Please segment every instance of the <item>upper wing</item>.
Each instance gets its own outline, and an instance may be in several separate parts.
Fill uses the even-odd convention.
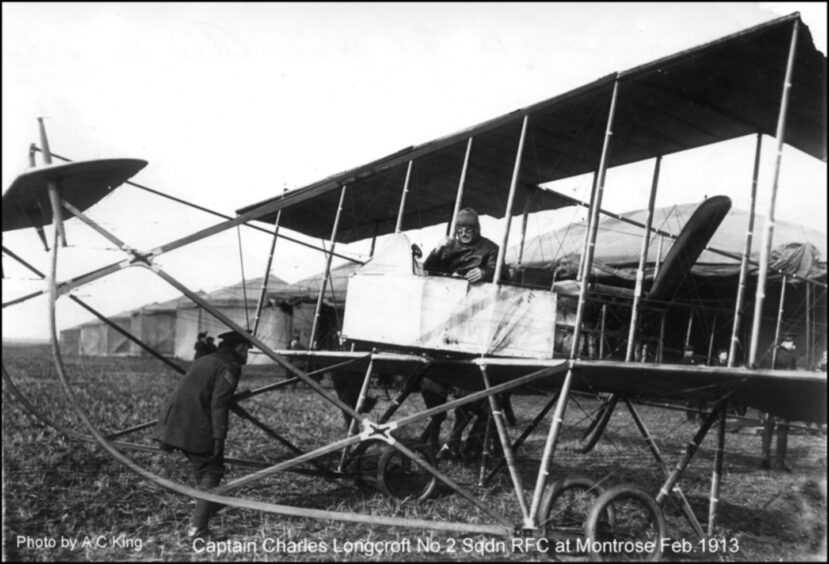
[[[464,203],[489,216],[503,217],[523,120],[528,115],[528,131],[520,169],[523,188],[516,192],[512,214],[560,207],[569,203],[530,186],[595,171],[600,160],[614,81],[620,81],[608,166],[613,167],[755,133],[775,134],[793,24],[800,23],[785,137],[787,143],[819,159],[826,160],[826,58],[815,48],[808,30],[795,14],[594,82],[574,90],[439,139],[406,149],[359,167],[332,176],[281,196],[237,210],[272,223],[278,209],[291,209],[281,217],[281,226],[316,237],[327,238],[339,202],[341,187],[346,186],[346,210],[339,227],[338,241],[345,243],[393,232],[410,160],[412,164],[402,231],[450,221],[468,143],[472,139],[463,197]]]

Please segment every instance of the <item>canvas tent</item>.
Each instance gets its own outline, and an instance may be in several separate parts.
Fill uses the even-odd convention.
[[[75,350],[77,354],[93,356],[127,356],[131,354],[131,342],[122,334],[107,324],[97,319],[83,324],[69,332],[67,339],[71,339],[71,331],[76,329],[78,333],[78,346]],[[111,322],[130,332],[130,312],[123,312],[110,317]]]
[[[198,333],[203,331],[214,337],[218,346],[218,335],[228,330],[222,322],[187,298],[181,298],[176,302],[175,335],[175,347],[174,354],[177,358],[192,360],[194,353],[194,346]],[[235,284],[209,293],[199,292],[200,296],[233,321],[244,327],[253,327],[255,320],[256,310],[263,279],[260,277]],[[286,349],[290,341],[293,321],[290,308],[278,304],[271,299],[272,295],[290,296],[291,292],[285,290],[287,283],[276,277],[270,275],[266,295],[266,300],[261,313],[256,335],[272,349]],[[256,364],[273,362],[267,357],[253,350],[248,363]]]
[[[155,350],[160,354],[166,356],[173,356],[175,348],[176,331],[177,298],[163,302],[158,302],[141,307],[133,311],[131,317],[130,332],[147,345]],[[130,355],[146,355],[150,354],[131,342]]]
[[[60,341],[61,351],[65,354],[74,356],[80,354],[80,327],[71,327],[60,332]]]
[[[288,338],[295,333],[304,346],[311,347],[310,339],[320,287],[324,279],[324,270],[314,275],[293,283],[269,289],[268,298],[275,306],[289,313],[291,320],[291,329]],[[342,316],[348,279],[361,264],[347,262],[331,269],[329,282],[323,298],[318,333],[318,348],[335,348],[337,343],[336,332],[339,327]]]
[[[613,276],[628,280],[634,280],[642,245],[643,229],[620,219],[604,216],[599,225],[592,274],[596,276]],[[542,269],[552,272],[557,268],[566,275],[573,272],[578,263],[584,246],[586,223],[579,221],[526,241],[523,252],[522,266],[531,269]],[[739,273],[740,263],[739,258],[743,252],[749,218],[748,212],[732,208],[714,234],[708,247],[733,254],[735,259],[708,250],[704,251],[692,269],[692,273],[701,276],[731,276]],[[775,224],[773,244],[778,263],[789,261],[797,254],[810,263],[804,274],[813,279],[826,273],[826,239],[824,234],[797,224],[777,220]],[[677,235],[699,204],[687,203],[654,210],[653,227]],[[674,241],[664,237],[660,255],[659,235],[652,232],[647,261],[649,266],[646,276],[652,276],[657,261],[664,259]],[[764,222],[763,216],[756,216],[754,229],[755,237],[750,259],[759,261],[759,238]],[[647,216],[647,209],[620,214],[625,218],[644,224]],[[508,263],[517,263],[520,252],[519,245],[509,248],[506,259]]]

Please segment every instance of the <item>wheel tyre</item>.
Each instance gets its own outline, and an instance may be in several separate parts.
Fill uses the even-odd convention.
[[[576,539],[583,538],[587,518],[593,505],[605,490],[596,481],[586,475],[569,475],[554,481],[545,488],[539,510],[540,525],[548,541],[548,547],[553,547],[557,541],[569,540],[572,547]],[[613,523],[612,507],[608,509],[612,512],[605,519]],[[563,556],[562,554],[548,552],[548,557]],[[567,553],[566,556],[584,555],[584,553]]]
[[[591,558],[597,561],[618,561],[622,560],[659,561],[662,557],[662,539],[667,537],[666,522],[661,508],[652,497],[638,486],[629,484],[620,484],[610,488],[600,495],[593,505],[588,516],[585,531]],[[622,542],[631,541],[654,542],[653,550],[645,553],[609,553],[603,550],[598,550],[596,544],[614,540]],[[612,514],[613,520],[607,518]]]
[[[389,444],[384,450],[378,462],[377,473],[378,488],[387,496],[394,499],[413,499],[419,502],[428,498],[435,492],[437,486],[437,478],[424,470],[413,461]],[[421,456],[432,466],[437,467],[438,462],[433,451],[428,446],[416,445],[406,443],[406,446]]]

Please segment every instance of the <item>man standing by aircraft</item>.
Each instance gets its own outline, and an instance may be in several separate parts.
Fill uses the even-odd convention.
[[[761,466],[765,469],[771,468],[771,456],[770,452],[773,432],[777,427],[777,438],[775,464],[778,469],[789,473],[791,469],[785,462],[789,430],[788,421],[777,419],[772,414],[767,414],[762,437],[762,457]],[[785,334],[777,348],[773,369],[797,370],[797,359],[795,355],[796,346],[792,334]]]
[[[198,359],[208,354],[207,349],[207,344],[206,340],[207,334],[206,332],[198,332],[197,339],[194,345],[195,354],[194,356],[194,360]]]
[[[454,237],[448,237],[442,241],[440,245],[432,251],[423,264],[423,268],[430,274],[445,274],[462,276],[471,283],[482,281],[492,282],[496,266],[499,247],[487,238],[481,236],[479,219],[476,211],[471,208],[464,208],[458,212],[455,223],[455,230]]]
[[[224,474],[224,445],[228,430],[229,411],[237,388],[243,365],[247,362],[250,343],[245,335],[231,331],[218,336],[222,339],[217,353],[197,359],[184,376],[169,402],[165,407],[158,424],[157,434],[162,450],[169,451],[176,449],[181,450],[192,464],[194,476],[199,489],[209,490],[218,486]],[[187,534],[188,538],[208,540],[211,536],[208,524],[210,518],[222,505],[198,499]]]

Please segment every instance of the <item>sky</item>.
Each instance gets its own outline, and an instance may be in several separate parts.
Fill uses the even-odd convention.
[[[826,3],[319,3],[2,3],[2,171],[4,191],[28,165],[28,146],[38,140],[37,117],[44,117],[52,151],[75,160],[117,157],[144,158],[150,164],[134,178],[135,182],[225,214],[410,146],[443,136],[586,84],[611,72],[625,70],[799,10],[819,49],[826,54]],[[270,241],[267,235],[241,228],[160,257],[157,264],[193,289],[212,290],[264,273]],[[216,218],[125,186],[89,210],[90,216],[132,246],[145,250],[216,223]],[[741,139],[663,161],[659,206],[691,201],[749,179],[754,140]],[[777,216],[826,232],[826,165],[787,147],[781,181],[799,196],[781,203]],[[76,295],[107,315],[178,296],[178,292],[145,269],[130,269],[77,290]],[[75,219],[66,224],[70,247],[60,252],[58,279],[66,279],[125,256]],[[641,163],[609,171],[604,207],[617,212],[646,207],[651,163]],[[3,310],[3,338],[48,339],[48,302],[41,298]],[[278,242],[273,273],[291,282],[324,269],[324,256],[290,243]],[[3,233],[4,245],[46,273],[50,259],[32,230]],[[45,286],[4,255],[3,302]],[[63,298],[58,304],[59,329],[90,319],[90,315]],[[590,179],[576,178],[556,187],[585,199]],[[435,243],[439,231],[424,230],[413,239],[427,249]],[[764,140],[764,178],[770,178],[772,141]],[[700,163],[711,170],[714,181],[699,178]],[[535,220],[530,229],[550,228],[550,218]],[[485,220],[483,229],[498,232],[498,222]],[[747,189],[734,202],[747,209]],[[365,253],[365,248],[349,247],[342,252]]]

